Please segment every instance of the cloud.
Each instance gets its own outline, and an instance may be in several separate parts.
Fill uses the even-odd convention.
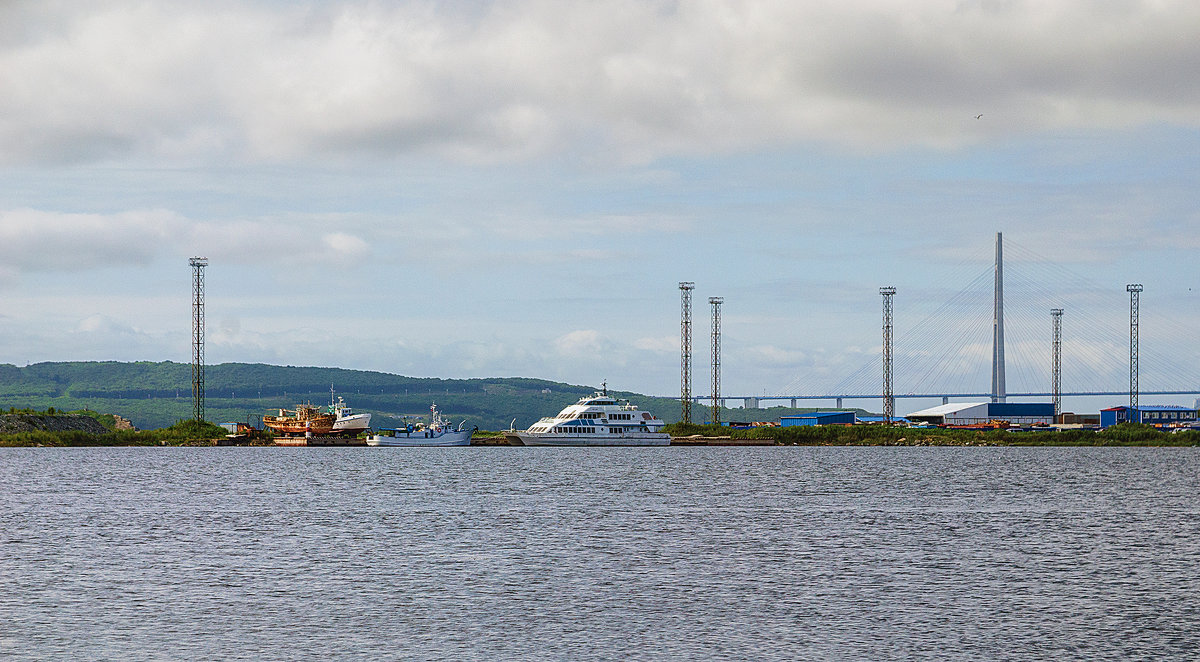
[[[610,343],[597,330],[575,330],[554,339],[554,348],[561,354],[576,357],[590,356],[600,358]]]
[[[679,337],[671,336],[665,337],[646,337],[635,340],[633,345],[636,349],[641,350],[658,353],[676,353],[680,352],[680,341]]]
[[[190,219],[166,209],[135,210],[109,214],[74,213],[27,209],[0,210],[0,285],[16,282],[22,273],[47,272],[77,272],[110,267],[132,266],[145,267],[160,259],[202,254],[214,260],[245,264],[311,262],[343,265],[359,263],[371,254],[369,241],[347,230],[328,232],[328,226],[370,226],[362,218],[345,215],[316,215],[260,218],[232,221],[203,221]]]
[[[625,162],[816,140],[871,150],[911,145],[945,147],[1046,130],[1108,128],[1166,122],[1196,127],[1200,116],[1200,56],[1193,39],[1200,26],[1200,5],[1186,0],[1147,3],[991,2],[858,0],[839,3],[797,3],[790,0],[562,3],[528,0],[471,5],[369,2],[164,4],[111,0],[87,4],[11,2],[0,8],[0,151],[10,163],[85,162],[118,158],[291,160],[346,155],[430,154],[457,161],[495,163],[566,151]]]
[[[339,261],[350,262],[365,258],[370,252],[370,247],[363,239],[343,232],[325,234],[322,238],[321,242],[333,258]]]
[[[51,212],[31,209],[0,210],[0,258],[10,269],[23,272],[40,271],[80,271],[99,267],[129,265],[144,265],[153,261],[160,248],[182,229],[185,223],[182,217],[166,210],[141,210],[107,215]]]

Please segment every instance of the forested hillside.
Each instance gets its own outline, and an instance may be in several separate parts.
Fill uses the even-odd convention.
[[[505,429],[515,417],[518,426],[525,427],[544,415],[551,415],[596,388],[523,378],[450,380],[407,377],[385,373],[326,368],[230,363],[206,367],[206,418],[212,422],[241,421],[257,424],[262,414],[303,402],[328,404],[332,388],[356,409],[374,414],[373,427],[387,427],[399,422],[401,416],[425,416],[434,401],[447,417],[486,429]],[[71,410],[85,408],[122,415],[143,429],[164,427],[192,416],[190,364],[169,362],[56,362],[17,367],[10,364],[0,364],[0,408],[22,408]],[[678,402],[615,392],[671,421],[678,419]]]
[[[506,429],[515,418],[517,427],[524,428],[593,392],[600,385],[573,385],[528,378],[445,379],[408,377],[386,373],[329,368],[232,363],[206,366],[206,420],[217,423],[236,421],[258,424],[263,414],[302,403],[329,404],[331,387],[357,411],[373,413],[372,427],[392,427],[404,416],[425,416],[434,401],[447,417],[488,430]],[[124,416],[140,429],[162,428],[192,417],[191,365],[172,362],[51,362],[20,367],[0,363],[0,409],[18,408],[71,410],[86,409]],[[652,412],[668,422],[678,422],[681,413],[678,400],[655,398],[613,389],[612,393]],[[781,416],[813,410],[776,407],[771,409],[727,410],[721,420],[755,421],[776,420]],[[693,416],[698,423],[709,417],[709,407],[696,404]]]

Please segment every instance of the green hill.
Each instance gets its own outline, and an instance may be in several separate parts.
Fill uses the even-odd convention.
[[[447,379],[406,377],[387,373],[329,368],[232,363],[206,366],[206,419],[218,423],[236,421],[258,424],[261,415],[302,402],[329,403],[331,385],[356,411],[373,413],[372,427],[392,427],[404,416],[425,416],[434,401],[448,418],[489,430],[506,429],[515,418],[518,427],[526,427],[542,417],[551,415],[595,390],[596,385],[572,385],[530,378]],[[87,409],[124,416],[141,429],[161,428],[192,417],[191,365],[172,362],[49,362],[20,367],[0,363],[0,409],[18,408],[72,410]],[[679,420],[680,406],[677,400],[651,397],[629,392],[611,391],[615,396],[622,397],[672,423]],[[759,410],[731,410],[722,415],[723,420],[778,420],[779,416],[809,410],[778,408]],[[707,418],[707,407],[694,406],[695,418]]]
[[[331,385],[355,410],[374,413],[373,427],[387,427],[398,422],[403,415],[427,415],[432,401],[449,417],[486,429],[506,428],[515,417],[519,426],[527,426],[542,416],[551,415],[594,389],[534,379],[514,378],[453,380],[407,377],[385,373],[327,368],[232,363],[206,366],[206,419],[215,422],[238,421],[258,422],[262,414],[302,402],[329,403]],[[86,408],[127,417],[140,429],[161,428],[192,416],[190,364],[169,362],[56,362],[17,367],[10,364],[0,364],[0,409],[19,408],[72,410]],[[638,404],[668,417],[679,405],[668,399],[656,399],[621,393]]]

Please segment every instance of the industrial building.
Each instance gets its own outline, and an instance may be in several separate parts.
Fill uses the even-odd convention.
[[[1105,428],[1131,420],[1145,424],[1163,426],[1186,424],[1194,422],[1199,418],[1197,409],[1178,405],[1140,405],[1134,412],[1134,416],[1130,416],[1130,408],[1126,406],[1119,406],[1105,409],[1100,411],[1100,426]]]
[[[853,425],[856,421],[856,413],[852,411],[830,411],[826,412],[815,412],[793,416],[780,417],[780,427],[826,425],[834,424]]]
[[[950,403],[911,413],[905,417],[912,422],[923,422],[939,425],[964,425],[983,424],[996,421],[1025,425],[1036,424],[1050,424],[1054,422],[1054,403],[1019,403],[977,402],[975,403]]]

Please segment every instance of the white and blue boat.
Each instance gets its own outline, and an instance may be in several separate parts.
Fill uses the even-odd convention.
[[[476,428],[465,429],[465,421],[456,428],[452,427],[451,423],[442,417],[435,404],[430,407],[430,423],[419,422],[396,428],[383,428],[367,439],[367,445],[372,446],[397,447],[423,447],[466,446],[470,445],[472,435]]]

